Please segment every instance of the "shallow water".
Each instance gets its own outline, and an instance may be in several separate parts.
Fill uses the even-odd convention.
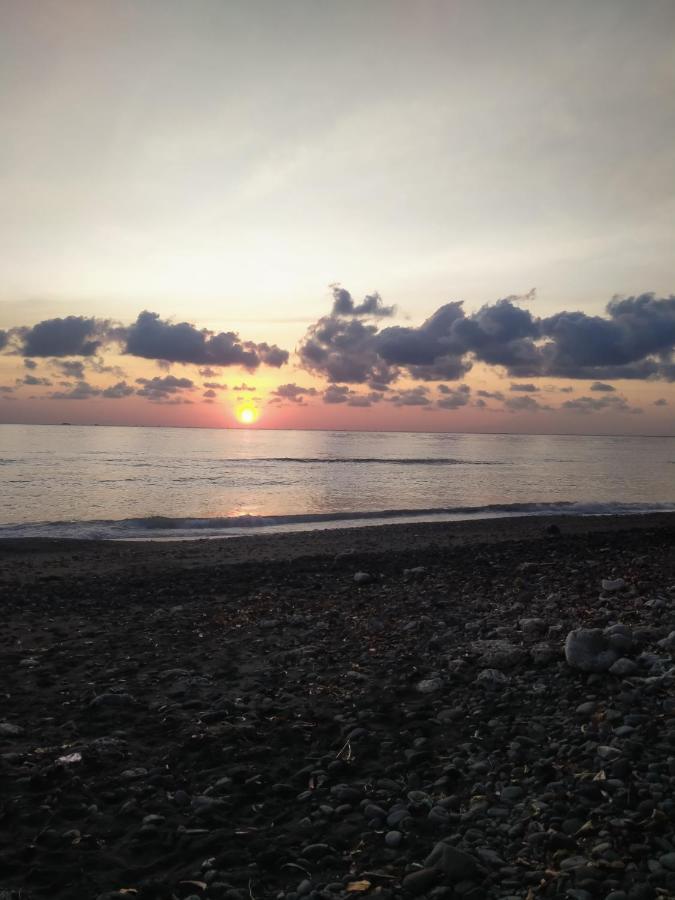
[[[1,425],[0,430],[0,536],[139,537],[199,537],[367,523],[560,512],[603,513],[675,509],[675,438],[645,437],[324,432]]]

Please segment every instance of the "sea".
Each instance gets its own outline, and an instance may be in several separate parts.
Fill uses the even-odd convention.
[[[218,430],[193,428],[0,425],[0,538],[49,537],[112,539],[186,539],[394,523],[558,514],[606,515],[675,510],[675,437],[404,433],[322,431]]]

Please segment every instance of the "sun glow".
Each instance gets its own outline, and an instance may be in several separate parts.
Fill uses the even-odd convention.
[[[252,424],[258,419],[258,412],[256,408],[250,405],[246,405],[239,407],[236,411],[236,418],[241,424],[248,425]]]

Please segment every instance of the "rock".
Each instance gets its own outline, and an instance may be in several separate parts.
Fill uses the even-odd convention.
[[[99,707],[128,706],[133,704],[133,698],[127,693],[111,693],[113,692],[99,695],[92,700],[90,705],[93,707]]]
[[[611,645],[609,637],[605,635],[598,629],[580,628],[569,632],[565,644],[565,656],[569,666],[584,672],[606,672],[618,658],[618,653]]]
[[[538,665],[547,665],[557,660],[560,656],[560,649],[543,642],[533,645],[530,649],[530,655],[533,662]]]
[[[509,681],[508,677],[501,671],[494,669],[483,669],[478,675],[475,682],[489,689],[496,689],[508,683]]]
[[[660,857],[659,861],[662,866],[667,869],[675,872],[675,852],[669,852]]]
[[[602,579],[601,584],[603,591],[608,592],[615,592],[620,590],[624,588],[626,585],[625,579],[619,578],[617,579]]]
[[[524,661],[527,657],[527,653],[524,649],[504,640],[481,640],[472,642],[471,651],[479,656],[479,663],[487,668],[496,669],[509,669]]]
[[[519,620],[519,627],[524,634],[531,635],[536,635],[541,634],[547,629],[547,623],[542,618],[524,618]]]
[[[423,868],[409,874],[403,879],[402,884],[403,888],[409,893],[416,896],[426,892],[437,880],[439,875],[438,870],[434,868]]]
[[[622,677],[633,675],[638,672],[638,667],[635,662],[625,657],[621,657],[610,666],[609,673]]]
[[[661,648],[672,651],[675,650],[675,630],[669,633],[668,636],[658,641],[657,644]]]
[[[401,843],[403,839],[403,834],[399,831],[393,830],[386,833],[384,839],[386,846],[392,849],[398,848]]]
[[[420,681],[416,686],[416,690],[420,693],[427,694],[439,691],[443,687],[443,682],[437,678],[430,678]]]
[[[0,737],[15,737],[19,736],[23,733],[24,729],[23,728],[12,723],[4,722],[0,722]]]
[[[477,861],[473,856],[446,843],[438,842],[424,862],[425,867],[439,869],[452,881],[460,881],[473,875],[477,867]]]
[[[371,575],[367,572],[359,571],[354,574],[353,579],[356,584],[365,584],[370,583],[373,579]]]

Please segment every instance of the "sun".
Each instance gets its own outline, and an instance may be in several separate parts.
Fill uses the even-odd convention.
[[[236,411],[237,420],[242,424],[247,425],[253,424],[258,418],[258,412],[256,408],[250,405],[245,405],[240,407]]]

